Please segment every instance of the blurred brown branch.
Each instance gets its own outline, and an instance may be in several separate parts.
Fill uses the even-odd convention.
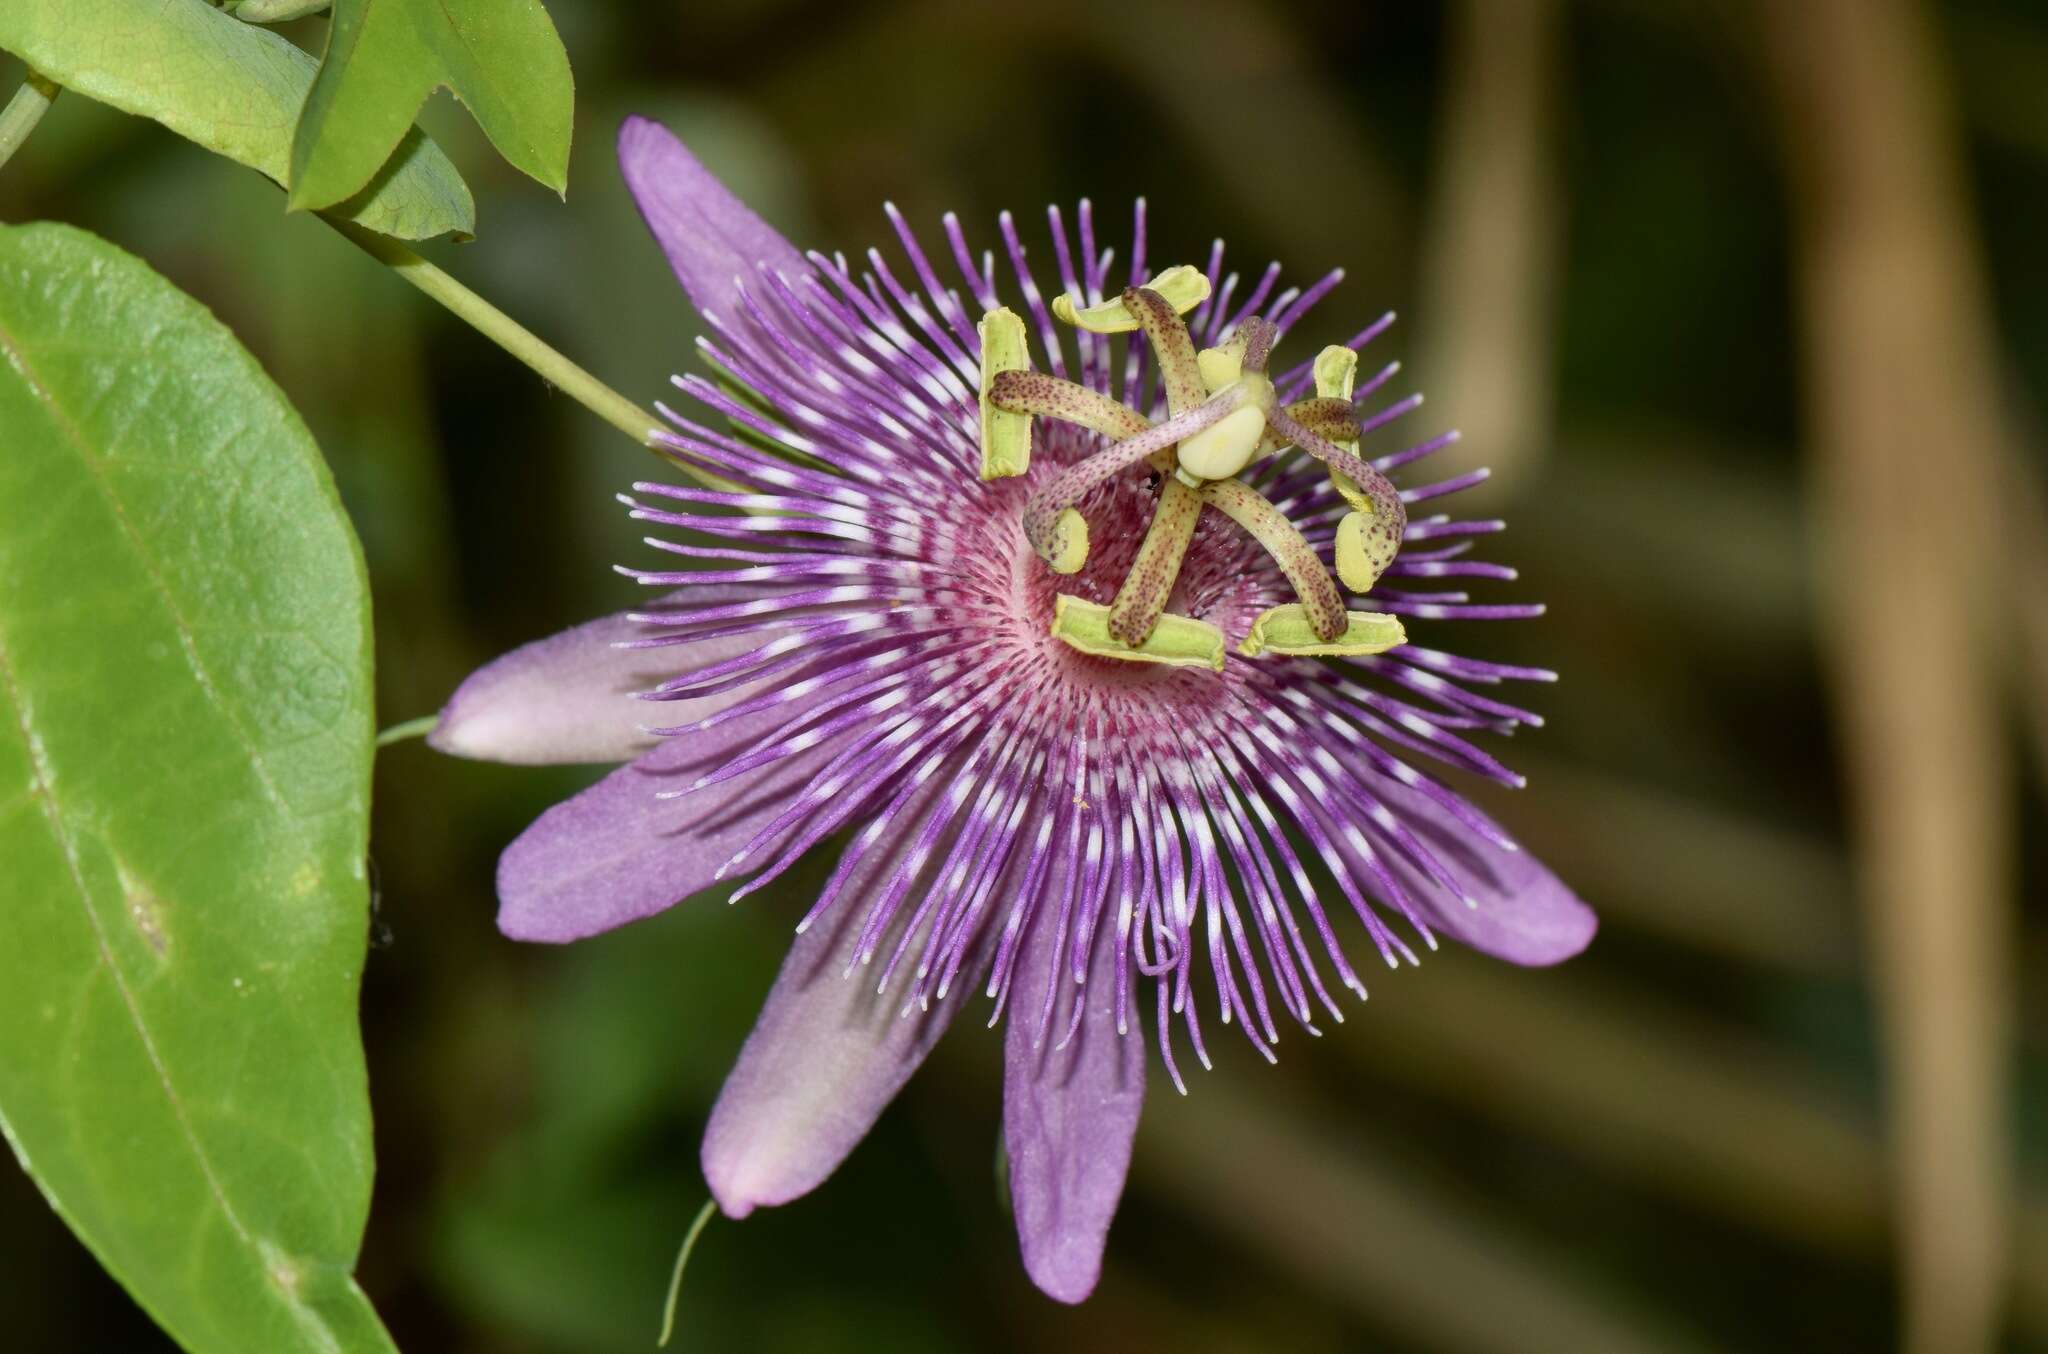
[[[1550,438],[1550,298],[1558,199],[1550,141],[1552,90],[1561,17],[1553,0],[1465,0],[1452,8],[1448,79],[1435,162],[1437,181],[1424,235],[1421,386],[1452,411],[1467,440],[1445,455],[1456,470],[1489,465],[1503,494],[1544,455]]]
[[[1840,979],[1851,975],[1857,955],[1850,927],[1850,886],[1839,853],[1830,843],[1761,818],[1736,814],[1650,785],[1518,753],[1514,761],[1536,789],[1531,794],[1494,797],[1488,804],[1527,841],[1541,843],[1544,860],[1598,904],[1607,919],[1704,954],[1734,959],[1801,976]]]
[[[1885,1037],[1907,1351],[1950,1354],[1990,1348],[1996,1337],[2006,1269],[2009,888],[2011,844],[2008,774],[2000,738],[1986,607],[1993,588],[2005,458],[1983,285],[1925,17],[1911,0],[1816,0],[1759,7],[1782,93],[1797,232],[1797,278],[1804,333],[1813,509],[1857,843],[1858,879],[1871,920],[1874,980]]]
[[[2019,457],[2013,458],[2006,539],[2010,549],[2006,569],[2007,610],[2015,627],[2015,675],[2020,705],[2032,740],[2036,775],[2048,784],[2048,486],[2039,467]]]
[[[1420,1347],[1518,1354],[1531,1350],[1649,1354],[1704,1348],[1665,1328],[1657,1318],[1575,1281],[1541,1247],[1448,1195],[1402,1175],[1349,1123],[1342,1139],[1302,1124],[1302,1116],[1205,1084],[1196,1093],[1149,1116],[1135,1161],[1140,1180],[1166,1184],[1178,1201],[1255,1248],[1265,1258],[1369,1322],[1403,1332]]]

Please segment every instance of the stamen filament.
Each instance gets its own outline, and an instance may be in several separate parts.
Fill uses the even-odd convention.
[[[1045,373],[1011,370],[997,374],[990,387],[994,405],[1005,412],[1050,418],[1075,424],[1117,440],[1133,437],[1152,425],[1143,415],[1086,386]]]
[[[1159,504],[1130,571],[1110,610],[1109,633],[1128,646],[1139,647],[1150,636],[1170,597],[1202,508],[1201,494],[1173,477],[1162,482]]]
[[[1164,384],[1170,414],[1178,414],[1201,403],[1208,395],[1192,338],[1184,322],[1167,299],[1151,289],[1133,287],[1122,292],[1123,305],[1136,317],[1154,352]]]
[[[1334,581],[1304,537],[1261,493],[1237,479],[1212,481],[1201,490],[1204,502],[1218,510],[1252,536],[1275,560],[1297,595],[1315,635],[1324,642],[1335,640],[1346,628],[1345,606]]]

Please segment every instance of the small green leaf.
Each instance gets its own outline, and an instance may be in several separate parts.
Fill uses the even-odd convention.
[[[359,190],[385,162],[426,99],[436,88],[447,87],[468,107],[491,142],[515,167],[559,193],[565,192],[573,115],[573,83],[567,55],[540,0],[335,0],[326,52],[300,120],[292,149],[291,204],[294,208],[321,209]]]
[[[231,17],[203,0],[5,0],[0,5],[0,46],[60,85],[130,113],[148,117],[216,153],[263,173],[283,186],[288,181],[294,127],[317,69],[313,58],[277,34]],[[341,206],[340,212],[371,230],[405,239],[423,239],[451,233],[466,238],[474,229],[474,206],[468,189],[442,150],[415,129],[399,128],[390,139],[399,151],[356,184],[362,191]]]
[[[0,231],[0,815],[0,1129],[56,1210],[159,1323],[192,1350],[391,1351],[392,1343],[351,1276],[368,1208],[372,1168],[370,1117],[356,1009],[367,936],[366,846],[372,725],[367,585],[359,550],[312,436],[261,368],[216,319],[132,257],[74,228],[37,223]]]

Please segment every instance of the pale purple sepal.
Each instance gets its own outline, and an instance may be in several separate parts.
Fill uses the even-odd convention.
[[[835,740],[676,800],[657,798],[662,791],[680,790],[756,743],[764,730],[779,726],[779,712],[733,718],[703,731],[665,741],[644,756],[542,814],[501,855],[497,877],[500,931],[512,939],[559,943],[587,937],[654,914],[714,884],[717,869],[775,819],[840,744]]]
[[[1041,1290],[1059,1301],[1078,1304],[1093,1291],[1099,1276],[1107,1234],[1122,1193],[1143,1101],[1147,1045],[1137,1025],[1119,1036],[1115,1012],[1117,935],[1114,910],[1104,911],[1091,948],[1088,982],[1078,989],[1088,1006],[1070,1042],[1062,1049],[1076,989],[1071,976],[1071,938],[1062,944],[1054,938],[1056,911],[1041,906],[1016,970],[1006,1033],[1004,1126],[1014,1213],[1026,1271]],[[1042,1005],[1049,976],[1063,989],[1044,1042],[1037,1045]]]
[[[978,965],[968,964],[961,982],[926,1010],[903,1017],[904,975],[883,995],[875,990],[895,936],[886,938],[873,964],[856,964],[867,901],[880,891],[910,842],[881,842],[855,865],[833,909],[796,938],[710,1117],[702,1148],[702,1167],[713,1194],[727,1217],[742,1218],[757,1207],[784,1204],[815,1189],[838,1167],[925,1058],[974,989]],[[946,784],[936,780],[901,817],[916,824]]]
[[[680,666],[703,667],[760,645],[760,636],[745,633],[694,641],[686,647],[618,649],[614,642],[644,638],[660,632],[621,613],[587,623],[514,649],[471,674],[448,700],[426,741],[442,753],[480,760],[526,765],[624,762],[649,750],[659,739],[642,731],[644,725],[675,727],[701,719],[746,693],[735,691],[696,701],[650,703],[634,697],[675,676]],[[753,596],[733,587],[701,586],[674,593],[649,605],[712,606]]]
[[[619,131],[618,150],[624,176],[639,209],[692,302],[702,314],[724,316],[731,312],[735,277],[753,278],[760,263],[793,278],[811,270],[801,254],[713,176],[673,133],[652,120],[636,116],[627,118]]]
[[[1536,967],[1555,964],[1579,954],[1590,942],[1599,925],[1593,911],[1526,850],[1505,851],[1485,841],[1427,796],[1384,777],[1372,788],[1427,848],[1464,884],[1477,906],[1470,908],[1453,899],[1394,854],[1389,860],[1411,895],[1423,906],[1430,925],[1476,950],[1516,964]]]

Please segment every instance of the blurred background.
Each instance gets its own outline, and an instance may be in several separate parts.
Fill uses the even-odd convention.
[[[1448,648],[1558,668],[1565,680],[1529,696],[1550,726],[1501,750],[1531,786],[1487,801],[1603,913],[1592,951],[1558,971],[1520,972],[1456,951],[1375,981],[1371,1004],[1320,1041],[1288,1040],[1276,1070],[1231,1041],[1183,1101],[1158,1077],[1098,1295],[1070,1311],[1030,1289],[995,1181],[998,1040],[967,1019],[831,1184],[800,1203],[706,1232],[682,1298],[676,1347],[698,1351],[2048,1350],[2048,833],[2048,536],[2042,432],[2048,373],[2048,10],[2030,0],[1468,0],[1447,4],[1205,0],[1201,5],[700,0],[690,5],[554,4],[578,76],[578,141],[566,206],[504,166],[445,95],[423,117],[477,191],[479,240],[426,252],[634,399],[660,398],[698,326],[619,185],[610,139],[627,111],[658,116],[799,243],[850,250],[886,239],[885,197],[927,231],[951,207],[983,238],[998,209],[1150,197],[1158,260],[1192,259],[1220,234],[1238,267],[1349,274],[1291,346],[1304,354],[1390,306],[1404,319],[1367,357],[1399,357],[1469,458],[1497,469],[1482,507],[1512,520],[1498,550],[1549,617],[1442,636]],[[374,856],[380,908],[364,1003],[381,1167],[362,1280],[408,1351],[576,1354],[649,1349],[675,1244],[703,1197],[696,1143],[814,874],[729,911],[710,899],[571,949],[520,948],[493,930],[492,866],[502,844],[588,774],[458,764],[412,742],[380,754]],[[340,477],[375,579],[383,723],[432,712],[474,664],[630,599],[608,566],[643,553],[611,493],[653,468],[643,453],[283,201],[272,185],[145,124],[66,95],[0,181],[0,216],[74,221],[142,255],[230,323],[305,413]],[[168,1347],[10,1167],[0,1172],[0,1326],[11,1349],[157,1351]]]

